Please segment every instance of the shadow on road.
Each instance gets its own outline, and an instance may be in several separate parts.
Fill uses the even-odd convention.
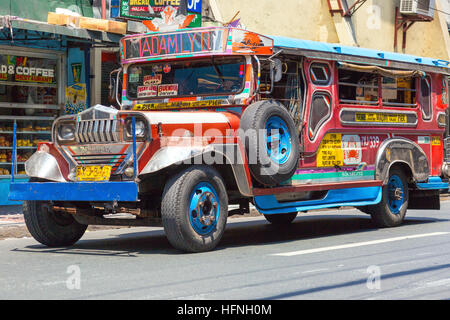
[[[222,239],[216,251],[228,248],[252,245],[265,245],[337,235],[372,232],[377,230],[368,216],[343,215],[305,216],[299,216],[293,223],[284,227],[275,227],[264,220],[258,219],[242,222],[229,223]],[[99,255],[125,257],[131,258],[141,254],[155,254],[174,255],[183,253],[172,248],[165,236],[163,229],[158,230],[133,232],[124,232],[120,234],[110,233],[109,238],[81,240],[72,247],[64,248],[49,248],[39,244],[28,246],[23,249],[13,249],[17,251],[24,252],[73,254],[78,255]],[[449,220],[432,218],[424,218],[408,218],[400,228],[410,225],[432,223]],[[138,229],[133,227],[133,231]]]

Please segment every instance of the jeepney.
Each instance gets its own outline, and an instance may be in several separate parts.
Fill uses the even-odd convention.
[[[119,108],[98,105],[78,114],[62,116],[54,122],[51,142],[40,143],[37,151],[25,164],[28,183],[12,182],[9,199],[23,201],[23,210],[27,227],[36,240],[47,246],[69,246],[79,241],[89,224],[163,226],[169,242],[177,249],[188,252],[199,252],[214,249],[222,238],[229,215],[247,213],[251,204],[272,224],[281,228],[292,222],[299,212],[344,206],[353,206],[370,215],[378,227],[393,227],[401,224],[408,209],[439,209],[439,190],[448,189],[449,160],[445,155],[448,97],[447,87],[448,61],[282,37],[270,37],[237,28],[214,27],[126,36],[121,41],[122,68],[115,79],[115,94]],[[131,219],[114,218],[116,213],[129,212]]]

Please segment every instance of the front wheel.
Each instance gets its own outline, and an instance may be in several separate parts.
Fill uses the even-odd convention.
[[[383,191],[382,199],[380,203],[374,206],[370,206],[368,211],[376,225],[380,227],[394,227],[400,225],[404,220],[408,206],[409,198],[407,178],[404,172],[398,168],[393,168],[390,172],[388,182],[383,188],[382,193]]]
[[[166,235],[170,243],[177,249],[187,252],[202,252],[211,250],[215,248],[219,242],[224,232],[228,213],[228,198],[226,188],[222,178],[216,170],[207,166],[196,166],[187,169],[181,172],[168,181],[164,189],[161,208],[162,221]]]
[[[80,239],[86,231],[87,225],[79,224],[70,214],[59,212],[55,212],[51,203],[47,201],[24,201],[23,206],[23,210],[24,218],[27,228],[34,239],[43,244],[50,247],[55,247],[68,246],[72,245]]]

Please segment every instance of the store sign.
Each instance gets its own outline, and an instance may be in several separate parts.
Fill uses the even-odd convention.
[[[184,27],[201,27],[201,0],[124,0],[120,0],[120,17],[125,19],[154,21],[157,26],[157,28],[167,23],[167,19],[173,19],[177,26],[184,23],[188,24]],[[172,8],[170,14],[164,12],[168,7]],[[163,31],[161,29],[151,31]],[[186,20],[187,16],[190,19]]]
[[[12,56],[9,55],[5,56],[0,56],[0,81],[19,82],[44,83],[51,84],[56,82],[55,74],[56,70],[56,60],[52,60],[39,58],[26,57]]]
[[[202,11],[202,0],[188,0],[187,3],[187,10],[190,12],[201,13]]]
[[[216,28],[212,30],[204,30],[196,32],[182,32],[160,35],[148,35],[124,38],[122,44],[125,60],[172,55],[182,55],[198,53],[224,52],[225,47],[224,40],[224,30]]]

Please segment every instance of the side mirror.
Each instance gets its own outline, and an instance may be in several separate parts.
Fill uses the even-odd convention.
[[[116,103],[121,109],[121,103],[118,95],[119,91],[120,83],[120,75],[122,71],[122,68],[118,68],[120,69],[113,70],[110,74],[109,95],[109,100],[111,104]],[[118,74],[115,76],[114,78],[114,74]]]

